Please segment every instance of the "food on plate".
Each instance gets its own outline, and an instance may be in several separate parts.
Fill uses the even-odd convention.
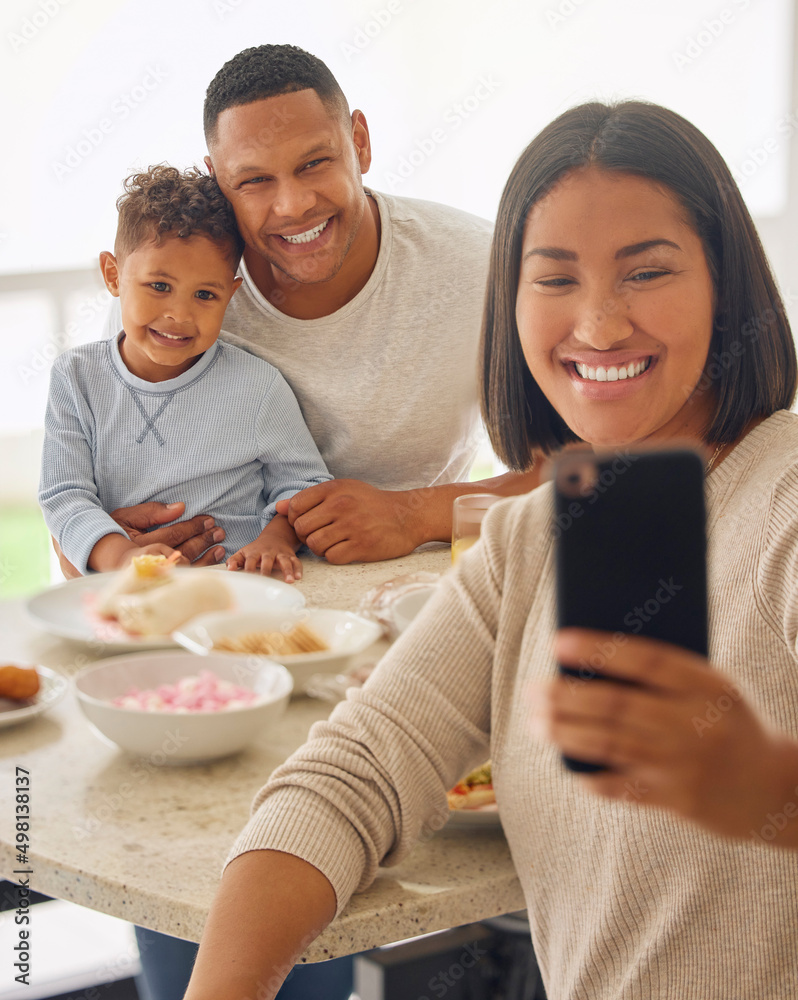
[[[258,631],[245,633],[234,637],[223,637],[215,641],[213,648],[217,651],[271,656],[278,655],[283,656],[325,651],[330,648],[311,628],[300,622],[288,631]]]
[[[137,593],[122,595],[116,601],[115,616],[120,626],[128,632],[145,636],[167,635],[192,617],[209,612],[229,609],[232,605],[231,591],[221,578],[222,574],[215,572],[203,572],[196,570],[184,570],[178,575],[170,579],[163,586]]]
[[[26,700],[37,694],[40,688],[40,681],[39,676],[35,668],[28,668],[11,665],[0,666],[0,698],[5,698],[13,700]]]
[[[495,806],[496,800],[492,782],[492,769],[491,760],[472,771],[452,788],[447,797],[450,810],[463,810],[478,809],[487,806]]]
[[[253,705],[258,695],[252,690],[218,678],[211,670],[204,670],[198,675],[189,675],[171,684],[160,685],[154,689],[140,690],[134,687],[124,694],[112,699],[111,704],[117,707],[147,711],[173,712],[180,714],[191,712],[221,711]]]
[[[101,617],[116,618],[117,601],[121,596],[140,592],[162,586],[170,582],[174,558],[161,555],[144,554],[139,556],[134,556],[129,567],[118,573],[113,581],[99,594],[95,610]]]
[[[166,635],[192,617],[208,612],[229,609],[232,604],[232,596],[229,588],[216,573],[207,573],[191,570],[175,571],[174,560],[180,556],[143,555],[133,557],[130,567],[119,573],[107,588],[100,593],[94,611],[103,618],[116,620],[125,631],[139,635]]]

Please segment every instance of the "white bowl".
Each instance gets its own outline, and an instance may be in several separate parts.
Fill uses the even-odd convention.
[[[435,587],[431,586],[412,590],[396,599],[392,607],[392,613],[394,624],[397,634],[401,634],[412,622],[435,591]]]
[[[285,655],[277,657],[292,674],[297,691],[316,672],[341,672],[352,657],[368,647],[381,636],[381,625],[348,612],[330,609],[266,609],[256,613],[216,612],[197,617],[173,634],[173,638],[186,649],[204,655],[212,650],[215,642],[223,638],[233,638],[246,633],[260,631],[287,631],[299,622],[305,623],[331,648],[319,652]],[[255,655],[233,654],[216,651],[212,654],[217,657],[236,656],[262,663],[270,658]]]
[[[194,655],[180,651],[154,651],[110,658],[88,666],[75,677],[74,684],[81,708],[94,729],[104,737],[130,753],[147,757],[157,764],[183,764],[204,762],[236,753],[269,728],[284,712],[293,687],[292,675],[280,664],[268,661],[253,664],[242,657],[211,655],[201,661]],[[123,708],[112,705],[111,700],[126,693],[132,686],[144,691],[165,684],[172,684],[186,676],[197,674],[200,669],[209,669],[220,679],[254,690],[260,697],[250,706],[223,710],[180,713]]]

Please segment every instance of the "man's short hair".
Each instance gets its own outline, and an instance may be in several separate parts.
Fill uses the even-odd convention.
[[[128,176],[123,183],[125,193],[116,201],[119,213],[114,252],[118,262],[144,244],[153,240],[157,243],[168,237],[186,238],[201,234],[220,246],[235,273],[244,250],[244,242],[238,231],[233,211],[214,178],[196,168],[181,171],[165,164],[151,166],[145,171]]]
[[[265,44],[243,50],[222,66],[207,88],[204,106],[204,130],[209,149],[216,136],[218,116],[228,108],[244,105],[272,97],[312,88],[333,115],[341,115],[348,123],[350,116],[348,103],[336,79],[324,62],[297,46]]]

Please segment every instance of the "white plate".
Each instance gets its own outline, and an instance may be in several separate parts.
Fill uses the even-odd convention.
[[[40,690],[33,698],[22,701],[0,698],[0,728],[6,728],[28,720],[45,712],[60,700],[67,690],[68,682],[66,678],[45,667],[36,665],[40,680]]]
[[[483,809],[459,810],[451,810],[449,819],[446,825],[455,828],[502,828],[498,810],[494,808],[481,808]]]
[[[42,591],[27,602],[27,611],[39,627],[56,636],[89,643],[120,652],[177,646],[171,636],[149,636],[140,638],[127,634],[113,622],[107,623],[93,617],[85,600],[94,596],[111,582],[114,574],[91,574]],[[225,582],[232,590],[236,611],[255,612],[274,608],[283,610],[303,608],[305,596],[293,586],[277,580],[257,575],[210,569],[185,569],[174,572],[225,572]]]

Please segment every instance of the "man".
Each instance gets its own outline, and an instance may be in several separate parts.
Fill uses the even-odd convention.
[[[279,506],[311,550],[336,564],[398,557],[427,541],[450,539],[452,499],[465,492],[523,493],[538,484],[539,473],[509,474],[477,483],[462,482],[475,456],[478,430],[477,397],[478,343],[491,228],[485,221],[442,205],[386,196],[363,188],[361,177],[371,166],[368,126],[361,110],[350,111],[341,89],[324,63],[297,47],[265,45],[240,52],[221,69],[207,90],[204,119],[209,154],[204,160],[234,209],[246,247],[241,269],[244,283],[228,308],[224,324],[230,341],[265,358],[280,370],[294,390],[314,438],[335,480],[304,491]],[[205,565],[223,559],[223,529],[205,517],[148,531],[146,541],[182,546],[185,555]],[[135,534],[178,517],[183,507],[148,504],[116,512],[117,521]],[[106,333],[114,336],[120,327],[113,314]]]

